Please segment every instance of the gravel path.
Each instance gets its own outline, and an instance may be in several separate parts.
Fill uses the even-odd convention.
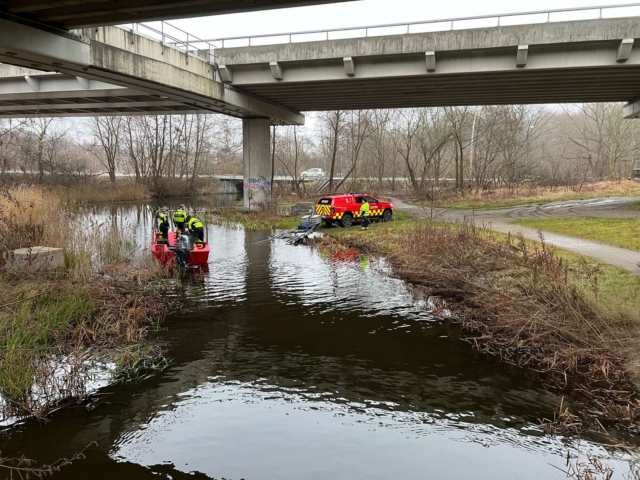
[[[434,209],[408,204],[397,198],[391,199],[396,209],[407,212],[416,218],[429,218],[453,222],[467,218],[474,218],[476,224],[503,233],[522,234],[524,238],[540,241],[540,234],[537,230],[509,223],[521,219],[572,218],[597,217],[602,218],[640,218],[640,211],[625,210],[624,207],[640,201],[638,197],[612,197],[608,198],[574,201],[555,202],[543,205],[518,206],[494,210],[468,210]],[[640,252],[612,246],[596,242],[549,232],[542,232],[545,242],[563,249],[595,258],[603,262],[623,268],[640,275]]]

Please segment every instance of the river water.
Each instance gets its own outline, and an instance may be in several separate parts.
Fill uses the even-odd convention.
[[[164,371],[143,382],[104,388],[107,400],[93,411],[81,408],[57,412],[48,424],[28,420],[0,431],[0,449],[4,457],[22,456],[47,463],[73,454],[94,440],[100,445],[87,451],[87,459],[65,468],[56,478],[72,479],[318,479],[419,479],[430,478],[475,479],[512,478],[527,479],[566,478],[555,466],[564,467],[567,452],[605,453],[597,446],[575,438],[545,436],[538,424],[542,418],[551,418],[560,398],[544,391],[534,376],[475,354],[453,326],[429,313],[432,303],[411,293],[402,282],[391,278],[383,260],[327,257],[314,248],[266,241],[269,232],[248,232],[240,228],[211,225],[207,227],[212,250],[208,268],[187,276],[183,293],[173,294],[183,307],[169,315],[163,330],[155,334],[172,364]],[[97,218],[113,218],[132,229],[144,256],[151,237],[152,206],[116,206],[86,213]]]

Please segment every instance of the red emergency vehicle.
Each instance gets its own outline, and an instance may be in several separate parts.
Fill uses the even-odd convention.
[[[338,223],[344,227],[349,227],[357,220],[361,218],[361,208],[363,203],[368,203],[370,210],[370,219],[375,220],[388,221],[392,219],[393,213],[393,207],[392,203],[379,200],[369,195],[362,193],[350,193],[346,194],[329,195],[322,198],[317,202],[315,209],[315,214],[321,216],[326,225],[332,225]]]

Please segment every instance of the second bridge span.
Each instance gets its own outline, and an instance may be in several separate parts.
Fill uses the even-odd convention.
[[[633,103],[640,94],[640,17],[585,20],[382,36],[217,49],[216,54],[223,80],[242,90],[299,111],[497,104],[527,104],[589,102],[632,102],[626,113],[629,118],[640,113]]]

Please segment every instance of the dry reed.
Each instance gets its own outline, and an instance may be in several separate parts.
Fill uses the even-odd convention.
[[[86,459],[86,451],[91,448],[98,446],[97,442],[91,442],[81,451],[68,458],[61,458],[52,463],[36,466],[34,461],[24,457],[16,458],[6,458],[2,456],[0,451],[0,469],[4,470],[8,474],[8,478],[13,479],[13,478],[24,479],[36,478],[40,479],[52,476],[60,472],[64,468],[72,464],[77,461]]]
[[[128,234],[119,230],[115,223],[108,220],[88,221],[79,217],[78,212],[63,199],[39,187],[22,188],[0,192],[0,258],[9,258],[13,249],[43,245],[65,248],[65,266],[52,271],[19,270],[0,263],[0,389],[3,398],[1,414],[44,416],[53,409],[85,397],[87,380],[96,354],[142,343],[151,325],[163,317],[165,306],[155,289],[148,289],[162,272],[153,262],[130,262],[137,247],[130,242]]]
[[[429,221],[416,223],[403,230],[382,227],[371,235],[353,235],[345,237],[350,246],[387,255],[397,276],[430,295],[443,299],[456,313],[454,320],[473,335],[468,340],[481,352],[498,357],[504,361],[542,373],[546,384],[609,406],[605,414],[627,423],[632,428],[637,428],[640,401],[632,382],[634,375],[629,366],[638,346],[638,318],[616,308],[606,308],[597,301],[597,273],[586,266],[582,269],[572,268],[544,243],[534,245],[521,239],[500,240],[492,234],[478,229],[472,224],[439,224]],[[585,283],[590,285],[590,293],[583,289]],[[329,238],[323,241],[329,244],[337,241]]]

